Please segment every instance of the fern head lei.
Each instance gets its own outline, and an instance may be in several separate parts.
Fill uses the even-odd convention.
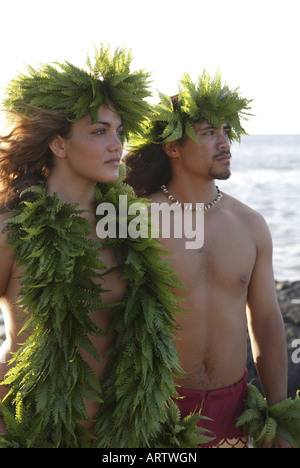
[[[88,55],[86,62],[87,70],[82,69],[68,62],[47,64],[43,65],[38,69],[27,66],[28,75],[21,73],[7,85],[7,97],[4,103],[5,108],[16,111],[30,118],[35,113],[36,109],[41,109],[66,116],[69,121],[76,122],[90,113],[92,123],[97,121],[99,107],[103,104],[108,105],[112,103],[121,118],[124,129],[124,139],[128,139],[130,134],[140,130],[140,122],[149,111],[149,105],[145,99],[151,95],[148,89],[150,82],[148,81],[150,74],[142,70],[131,72],[130,67],[132,59],[132,53],[118,47],[112,54],[109,45],[106,49],[102,44],[99,51],[95,46],[95,61],[93,66]]]
[[[250,115],[248,111],[251,109],[249,105],[251,101],[241,96],[239,92],[238,88],[230,90],[228,86],[222,84],[222,78],[219,71],[212,78],[205,70],[196,83],[192,81],[188,74],[184,74],[179,84],[179,94],[172,97],[159,93],[160,103],[153,106],[151,118],[146,118],[143,123],[143,131],[132,139],[130,143],[131,151],[135,152],[151,144],[162,144],[174,141],[179,140],[186,134],[196,142],[199,143],[193,128],[194,123],[205,121],[216,128],[220,128],[225,123],[229,126],[230,130],[229,135],[231,141],[235,140],[240,141],[241,134],[247,134],[241,123],[242,118],[246,119]]]

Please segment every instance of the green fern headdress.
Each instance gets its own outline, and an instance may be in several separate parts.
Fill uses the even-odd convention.
[[[8,109],[15,110],[20,113],[29,116],[34,112],[35,108],[39,108],[66,115],[70,121],[76,121],[90,113],[92,122],[96,122],[98,109],[101,104],[113,103],[117,111],[121,116],[124,127],[124,132],[126,139],[130,133],[140,129],[139,123],[147,114],[149,106],[145,100],[150,94],[148,90],[149,82],[148,83],[149,74],[142,70],[130,72],[130,64],[132,60],[131,50],[127,54],[126,49],[117,49],[112,55],[109,47],[105,48],[102,46],[99,51],[95,47],[95,62],[92,66],[89,56],[86,62],[88,71],[79,68],[68,62],[61,63],[47,64],[36,70],[28,65],[28,76],[22,73],[8,84],[7,91],[7,98],[4,102],[4,106]]]
[[[250,101],[240,95],[237,88],[232,90],[226,85],[222,85],[221,73],[218,71],[212,79],[209,74],[204,71],[199,78],[197,83],[193,83],[189,75],[184,74],[179,87],[179,95],[172,98],[159,92],[160,104],[153,106],[153,111],[151,117],[146,119],[143,124],[143,131],[130,142],[131,151],[137,151],[151,144],[160,144],[177,140],[181,138],[186,133],[194,140],[198,143],[193,127],[194,123],[205,121],[217,128],[219,128],[225,123],[230,126],[230,133],[229,135],[231,140],[240,140],[240,134],[247,134],[241,124],[241,119],[246,117],[250,109],[249,105]]]

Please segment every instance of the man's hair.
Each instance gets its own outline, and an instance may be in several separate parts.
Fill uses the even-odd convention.
[[[140,152],[128,153],[124,158],[126,169],[126,173],[125,182],[133,187],[137,196],[146,197],[160,189],[161,185],[165,185],[168,184],[172,174],[170,162],[162,146],[154,144],[151,144]]]
[[[0,137],[0,212],[4,212],[8,209],[14,209],[20,202],[20,196],[23,190],[28,187],[46,179],[52,166],[52,153],[49,144],[57,134],[67,139],[71,132],[72,124],[65,116],[36,108],[34,115],[29,118],[13,111],[9,112],[13,122],[13,129],[6,135]]]
[[[160,189],[162,185],[167,185],[171,178],[172,173],[171,166],[168,157],[165,152],[162,144],[151,143],[139,151],[129,151],[124,158],[124,160],[126,167],[126,175],[125,182],[133,187],[137,196],[146,197]],[[175,110],[178,104],[178,95],[170,97],[174,110]],[[178,141],[180,142],[184,142],[184,136]]]
[[[237,89],[230,90],[227,85],[222,84],[221,76],[219,72],[212,78],[205,72],[199,78],[197,83],[193,83],[189,76],[185,74],[180,82],[180,94],[170,97],[159,92],[160,103],[152,107],[152,114],[144,120],[141,132],[135,134],[129,143],[130,150],[125,159],[127,167],[127,176],[126,181],[135,189],[137,194],[149,195],[160,188],[162,184],[166,185],[171,177],[171,168],[163,148],[164,143],[176,141],[182,145],[186,136],[199,143],[193,127],[196,122],[206,121],[214,127],[219,128],[226,123],[229,127],[229,140],[240,140],[240,136],[247,133],[241,125],[241,119],[249,115],[249,100],[241,96]],[[158,160],[161,154],[161,161]]]

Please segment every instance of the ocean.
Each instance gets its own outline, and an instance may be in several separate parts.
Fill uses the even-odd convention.
[[[277,281],[300,281],[300,162],[300,135],[254,135],[252,136],[243,136],[240,144],[236,143],[232,144],[232,176],[226,181],[218,181],[217,185],[226,193],[235,197],[247,205],[261,213],[267,221],[273,240],[273,256],[274,276]]]

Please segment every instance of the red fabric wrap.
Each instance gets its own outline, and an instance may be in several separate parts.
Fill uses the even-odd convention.
[[[179,396],[184,398],[174,400],[180,410],[182,419],[189,414],[202,409],[201,415],[208,417],[213,421],[200,420],[199,426],[212,431],[216,438],[212,441],[206,444],[200,446],[206,448],[210,447],[243,448],[247,448],[247,439],[243,434],[242,428],[235,428],[236,421],[243,411],[244,401],[247,390],[247,368],[242,379],[238,382],[229,387],[211,391],[204,391],[184,389],[179,387],[177,390]]]

